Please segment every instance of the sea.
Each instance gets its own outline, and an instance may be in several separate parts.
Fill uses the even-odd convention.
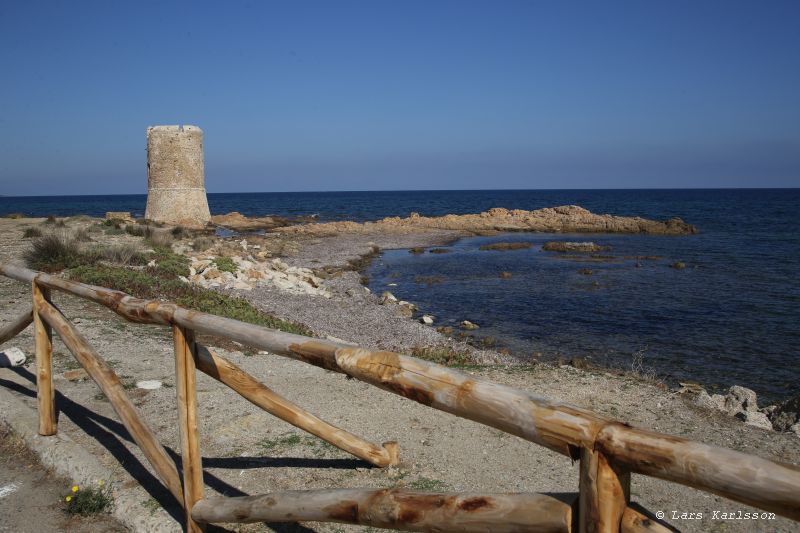
[[[523,361],[557,361],[584,360],[599,366],[635,371],[675,384],[688,381],[700,383],[715,392],[736,384],[755,389],[762,404],[800,394],[800,189],[728,189],[648,190],[504,190],[262,193],[208,194],[212,214],[238,211],[246,215],[316,216],[320,221],[346,220],[367,221],[417,212],[427,216],[474,213],[497,207],[528,210],[570,204],[584,207],[594,212],[661,219],[679,217],[699,228],[697,235],[675,236],[515,233],[459,239],[446,247],[450,253],[411,253],[407,250],[384,250],[366,271],[370,289],[378,293],[387,290],[435,317],[435,325],[457,326],[464,319],[481,326],[472,333],[479,342],[493,343]],[[0,215],[19,212],[31,216],[103,215],[107,211],[130,211],[135,216],[143,216],[146,195],[111,195],[107,196],[0,197]],[[598,258],[542,251],[541,245],[549,240],[590,241],[611,248]],[[531,243],[530,248],[510,251],[481,251],[483,244],[519,241]],[[500,278],[500,272],[510,272],[511,278]]]

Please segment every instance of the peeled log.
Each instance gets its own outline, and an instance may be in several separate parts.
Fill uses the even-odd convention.
[[[572,525],[572,504],[547,495],[535,494],[468,494],[413,492],[391,489],[378,490],[362,489],[334,489],[311,491],[291,491],[256,496],[208,499],[197,502],[192,511],[193,518],[199,522],[214,523],[292,522],[301,521],[338,522],[407,531],[483,533],[487,531],[497,533],[570,532]]]
[[[5,325],[0,331],[0,344],[1,344],[11,339],[28,327],[33,321],[33,310],[32,307],[11,322]]]
[[[59,311],[40,296],[36,300],[37,312],[59,335],[66,346],[100,388],[108,399],[121,421],[165,485],[179,502],[183,502],[183,491],[176,466],[147,424],[141,419],[136,409],[124,391],[121,381],[114,371],[107,365],[86,340],[67,320]]]
[[[637,472],[701,489],[800,521],[800,467],[784,463],[778,463],[755,456],[703,444],[678,437],[656,433],[612,423],[604,428],[597,436],[597,450],[609,457],[613,457],[614,464]]]
[[[397,442],[387,442],[380,447],[332,425],[307,412],[267,387],[229,361],[219,356],[204,346],[197,344],[196,356],[198,369],[228,386],[250,402],[281,419],[330,443],[337,447],[378,467],[392,466],[399,462]]]

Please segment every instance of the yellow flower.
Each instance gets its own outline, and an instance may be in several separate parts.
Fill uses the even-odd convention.
[[[98,486],[102,486],[103,485],[103,481],[102,480],[98,480]]]
[[[66,498],[66,502],[70,502],[72,498],[71,496],[67,496]]]
[[[73,493],[77,492],[79,489],[80,488],[76,485],[72,486],[72,489],[71,489]]]

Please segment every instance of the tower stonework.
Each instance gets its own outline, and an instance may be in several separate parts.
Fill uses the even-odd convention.
[[[207,225],[211,220],[204,183],[203,131],[198,127],[189,125],[175,126],[152,126],[147,129],[148,195],[145,216],[148,220],[197,228]]]

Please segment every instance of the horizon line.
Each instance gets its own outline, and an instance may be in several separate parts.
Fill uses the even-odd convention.
[[[520,191],[692,191],[715,190],[793,190],[800,189],[800,185],[791,187],[661,187],[632,187],[582,188],[497,188],[475,189],[379,189],[367,190],[355,189],[333,190],[283,191],[242,191],[212,192],[206,191],[206,195],[223,194],[266,194],[351,193],[427,192],[455,192]],[[34,198],[57,197],[130,196],[148,195],[148,191],[139,193],[111,193],[77,194],[29,195],[6,195],[0,194],[0,198]]]

